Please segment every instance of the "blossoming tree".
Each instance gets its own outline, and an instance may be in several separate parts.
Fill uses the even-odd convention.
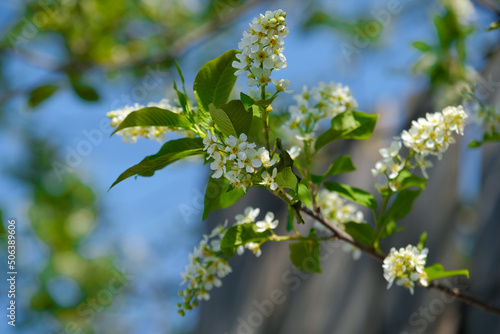
[[[183,315],[203,300],[209,300],[211,288],[222,286],[222,279],[233,271],[227,261],[236,254],[241,255],[247,250],[260,257],[262,243],[289,242],[290,260],[301,271],[320,273],[320,243],[335,240],[344,244],[356,260],[364,253],[383,263],[381,273],[390,287],[394,284],[407,288],[412,295],[416,286],[438,289],[461,300],[498,314],[500,310],[462,292],[441,285],[437,280],[444,277],[459,275],[469,276],[468,270],[446,271],[441,263],[427,265],[426,232],[415,238],[415,245],[385,250],[380,241],[400,231],[398,223],[409,213],[415,200],[425,189],[428,178],[426,170],[432,166],[433,155],[439,159],[464,131],[465,120],[469,116],[461,105],[446,107],[413,121],[411,127],[396,137],[389,147],[380,149],[381,160],[372,169],[378,195],[346,184],[328,181],[329,177],[354,171],[355,167],[349,155],[337,156],[322,174],[311,173],[316,155],[329,143],[346,139],[369,140],[377,122],[378,115],[356,111],[358,104],[349,88],[338,83],[321,83],[316,87],[304,87],[286,113],[276,114],[271,106],[282,94],[289,93],[290,80],[270,78],[286,67],[285,40],[289,33],[284,10],[266,12],[253,20],[238,45],[239,50],[230,50],[205,64],[197,74],[193,87],[196,103],[189,100],[181,69],[177,66],[182,88],[174,82],[177,101],[164,100],[144,106],[136,105],[109,112],[114,132],[123,136],[124,141],[134,142],[140,137],[163,141],[168,132],[176,132],[180,138],[167,141],[157,153],[146,158],[121,174],[111,187],[132,176],[151,176],[157,171],[176,161],[192,156],[202,156],[212,171],[204,203],[203,220],[212,211],[229,207],[244,197],[250,187],[265,188],[288,206],[288,222],[279,222],[272,211],[262,217],[260,209],[250,206],[232,220],[219,225],[205,235],[189,257],[189,264],[182,276],[185,287],[180,293],[179,314]],[[250,91],[239,93],[239,98],[231,99],[236,77],[245,74]],[[312,224],[307,234],[298,232],[297,224]],[[287,234],[279,235],[274,231],[279,224],[286,224]],[[367,218],[356,205],[366,206],[371,214]],[[321,131],[324,119],[330,124],[326,131]]]

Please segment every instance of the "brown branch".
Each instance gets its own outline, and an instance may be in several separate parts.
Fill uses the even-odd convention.
[[[461,292],[456,288],[451,288],[443,285],[432,280],[429,284],[428,289],[435,289],[444,292],[444,293],[470,305],[477,307],[483,311],[491,313],[496,315],[500,315],[500,308],[493,306],[482,300],[474,296]]]
[[[370,248],[358,242],[351,236],[344,231],[334,226],[322,217],[320,213],[313,211],[302,204],[300,210],[326,227],[333,233],[333,238],[337,240],[343,240],[358,248],[363,252],[378,261],[382,263],[385,257],[383,255],[379,254],[372,248]],[[438,290],[461,301],[485,311],[493,314],[500,315],[500,308],[490,305],[486,302],[473,296],[460,291],[456,288],[447,287],[435,281],[431,281],[429,284],[428,289],[433,289]],[[292,198],[287,195],[287,198],[291,199]]]
[[[367,247],[364,245],[356,241],[354,238],[344,231],[336,227],[331,224],[326,220],[318,213],[311,210],[304,205],[299,209],[312,218],[319,222],[327,228],[334,234],[334,238],[345,241],[360,249],[360,250],[369,255],[380,262],[384,260],[383,256],[377,253],[371,248]]]

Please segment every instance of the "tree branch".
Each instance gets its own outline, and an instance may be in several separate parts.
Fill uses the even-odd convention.
[[[382,263],[385,257],[379,254],[372,248],[367,247],[357,241],[344,231],[334,226],[322,217],[320,213],[312,211],[303,204],[299,210],[317,221],[330,230],[333,234],[333,239],[345,241],[358,248],[363,252],[378,261]],[[431,281],[427,288],[438,290],[461,301],[485,311],[493,314],[500,315],[500,308],[491,305],[484,301],[479,299],[476,297],[460,291],[456,288],[449,288],[435,281]]]

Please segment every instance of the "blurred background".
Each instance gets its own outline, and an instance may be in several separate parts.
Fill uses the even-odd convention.
[[[380,264],[365,257],[356,262],[332,242],[325,254],[322,274],[313,276],[292,270],[286,243],[265,245],[258,261],[250,253],[232,260],[233,273],[224,280],[222,288],[213,290],[212,299],[182,318],[175,313],[182,273],[192,250],[208,227],[232,217],[250,205],[277,212],[280,221],[286,221],[286,209],[266,194],[254,189],[231,209],[212,213],[206,223],[201,220],[203,195],[209,171],[197,160],[175,164],[149,178],[128,179],[107,193],[108,188],[121,172],[159,149],[160,144],[142,139],[130,146],[111,134],[106,112],[136,103],[158,102],[164,97],[173,99],[174,59],[182,67],[188,88],[203,63],[236,46],[252,18],[268,10],[285,9],[291,34],[285,41],[288,66],[279,76],[290,79],[294,91],[332,80],[350,86],[362,111],[382,114],[371,141],[331,146],[317,164],[330,164],[333,151],[350,153],[358,170],[341,181],[375,192],[370,170],[379,157],[377,152],[415,118],[449,104],[459,104],[463,87],[474,83],[477,96],[489,104],[498,104],[500,81],[499,32],[485,29],[499,18],[500,1],[434,0],[279,1],[203,0],[168,1],[152,0],[46,0],[40,1],[0,1],[0,206],[2,242],[0,250],[2,272],[7,272],[5,227],[8,219],[16,219],[17,245],[16,329],[8,325],[4,315],[0,325],[1,333],[500,333],[500,318],[476,310],[434,292],[418,288],[413,297],[404,289],[394,288],[386,292]],[[473,116],[464,136],[431,171],[427,191],[415,202],[413,213],[405,219],[406,231],[388,240],[385,248],[410,244],[424,230],[429,232],[430,263],[441,262],[448,269],[469,268],[471,280],[449,279],[449,283],[500,306],[500,242],[500,148],[493,143],[473,150],[466,148],[471,140],[481,138],[484,130]],[[286,301],[257,318],[254,314],[276,288],[284,294]],[[8,306],[6,279],[0,280],[0,306]],[[291,95],[276,100],[276,109],[283,109],[293,101]],[[238,89],[246,90],[244,81],[238,81]]]

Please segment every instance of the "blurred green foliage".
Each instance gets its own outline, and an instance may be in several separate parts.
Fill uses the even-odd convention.
[[[33,137],[30,122],[11,121],[15,111],[10,105],[24,100],[29,108],[35,108],[65,90],[72,90],[80,99],[92,102],[101,98],[103,84],[95,79],[123,75],[141,77],[153,70],[163,70],[173,64],[173,60],[180,57],[192,43],[214,32],[224,28],[246,10],[261,1],[227,0],[213,0],[197,2],[145,0],[141,1],[93,0],[40,0],[8,5],[21,10],[13,10],[16,16],[7,16],[11,21],[0,34],[0,130],[22,133],[24,160],[7,172],[31,193],[29,215],[31,224],[26,233],[42,243],[42,265],[39,272],[31,271],[25,274],[37,277],[38,284],[32,296],[22,296],[30,299],[30,310],[26,310],[28,319],[54,318],[59,321],[62,333],[93,333],[96,327],[95,316],[105,310],[127,288],[128,277],[114,265],[117,260],[114,256],[88,258],[80,249],[82,244],[96,227],[99,215],[98,204],[94,191],[75,174],[65,173],[62,177],[54,171],[52,165],[59,157],[60,146],[49,144],[50,134]],[[29,68],[41,68],[43,75],[11,76],[8,70],[14,60]],[[5,229],[0,224],[0,240],[4,243]],[[18,324],[30,328],[30,319]]]
[[[437,43],[433,44],[421,41],[414,42],[413,46],[423,54],[413,68],[415,73],[421,72],[427,75],[430,81],[431,90],[436,98],[436,104],[440,107],[459,103],[464,92],[474,80],[472,72],[466,66],[467,55],[466,46],[466,39],[474,30],[473,26],[467,24],[461,21],[460,17],[450,7],[445,7],[444,13],[435,14],[434,20],[437,36]]]
[[[368,19],[369,15],[352,20],[347,20],[341,16],[332,13],[328,13],[323,10],[317,10],[312,13],[304,23],[304,27],[307,29],[321,27],[321,26],[330,28],[336,32],[348,37],[356,36],[365,39],[370,42],[376,42],[382,33],[384,28],[381,23],[373,19]],[[371,30],[367,35],[366,31],[371,24],[373,26],[369,27],[374,31],[372,35]]]
[[[103,310],[111,304],[115,296],[121,293],[127,282],[125,276],[115,267],[113,257],[87,258],[79,250],[80,244],[96,226],[98,213],[95,193],[76,176],[68,173],[61,177],[53,171],[52,162],[57,160],[57,150],[43,140],[29,138],[27,145],[32,148],[27,162],[23,168],[12,171],[18,178],[31,185],[33,194],[32,203],[28,211],[32,229],[39,240],[46,244],[48,251],[48,257],[44,262],[44,266],[38,274],[39,287],[31,299],[31,308],[35,311],[47,311],[60,321],[63,328],[68,332],[93,333],[92,322],[95,314]],[[71,282],[62,288],[51,289],[51,285]]]
[[[33,65],[47,69],[50,73],[60,74],[63,81],[45,80],[25,90],[14,89],[7,77],[0,78],[0,104],[20,94],[32,97],[29,106],[34,107],[53,94],[59,86],[71,87],[80,98],[89,101],[95,101],[99,99],[98,85],[92,82],[90,76],[93,70],[99,70],[111,76],[124,71],[143,76],[151,65],[157,70],[171,66],[173,60],[181,54],[195,40],[216,30],[222,25],[233,20],[242,10],[260,1],[224,0],[214,0],[201,2],[197,4],[180,1],[158,1],[74,0],[60,1],[37,0],[28,2],[22,11],[22,15],[0,36],[0,63],[11,57],[22,59]],[[55,54],[40,53],[40,48],[47,50],[57,50]]]

